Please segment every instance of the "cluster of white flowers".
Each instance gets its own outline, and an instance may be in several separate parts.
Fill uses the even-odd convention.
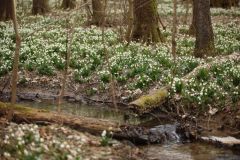
[[[61,159],[60,157],[66,156],[68,160],[72,160],[78,158],[82,153],[82,147],[89,142],[89,138],[81,133],[73,134],[68,128],[56,126],[49,126],[46,130],[53,135],[48,134],[43,136],[41,132],[45,132],[37,125],[33,124],[22,124],[18,125],[14,123],[12,123],[6,128],[5,133],[8,133],[4,137],[3,141],[0,142],[0,145],[4,148],[1,148],[0,155],[2,155],[6,158],[28,159],[29,156],[35,159],[49,159],[46,157],[53,157],[51,158]]]
[[[191,56],[194,46],[194,38],[185,34],[189,27],[188,25],[180,25],[176,38],[177,44],[177,54],[179,55],[175,63],[172,57],[169,47],[171,40],[171,30],[168,28],[162,32],[166,39],[167,43],[163,45],[150,46],[140,43],[132,42],[127,45],[126,42],[119,42],[117,33],[111,28],[106,29],[105,34],[105,46],[102,42],[102,29],[93,26],[88,28],[78,27],[74,29],[70,65],[73,70],[74,79],[79,82],[86,82],[91,80],[108,83],[110,78],[111,73],[117,81],[122,84],[128,89],[130,88],[135,89],[141,87],[148,87],[151,83],[168,84],[172,81],[172,73],[176,77],[180,78],[190,72],[205,60],[195,58]],[[27,69],[31,71],[36,71],[41,74],[46,75],[52,75],[56,73],[56,70],[61,70],[64,68],[67,49],[67,32],[64,20],[58,20],[50,17],[34,16],[24,17],[21,22],[21,32],[23,39],[21,48],[20,63],[20,69]],[[236,22],[232,22],[224,25],[214,24],[215,40],[216,50],[222,54],[228,54],[234,51],[240,51],[239,38],[239,34],[240,30]],[[0,76],[7,73],[12,67],[12,57],[14,50],[14,41],[13,30],[9,23],[0,23],[0,33],[1,37],[0,44]],[[172,9],[172,2],[168,0],[163,0],[162,4],[169,7],[163,7]],[[46,24],[48,27],[37,30]],[[179,5],[179,9],[182,10],[182,5]],[[107,62],[107,56],[109,60]]]
[[[226,100],[232,102],[227,104],[230,105],[232,104],[234,106],[236,101],[239,100],[240,96],[240,92],[239,88],[240,84],[240,72],[239,61],[233,62],[235,61],[227,61],[221,64],[216,63],[211,65],[210,69],[205,69],[206,74],[197,74],[197,76],[187,80],[182,87],[182,94],[183,98],[185,98],[189,100],[189,102],[196,103],[200,105],[203,105],[210,104],[214,103],[215,106],[223,106]],[[181,79],[177,78],[175,78],[172,85],[173,92],[176,93],[178,90]],[[208,76],[208,78],[203,78],[198,76]],[[227,98],[231,98],[230,100]]]

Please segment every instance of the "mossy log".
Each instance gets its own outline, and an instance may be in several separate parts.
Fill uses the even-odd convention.
[[[52,123],[65,125],[80,131],[85,131],[96,135],[96,134],[100,135],[103,130],[108,130],[110,126],[111,127],[113,132],[121,131],[120,130],[119,125],[116,123],[105,120],[97,119],[92,118],[75,116],[62,114],[60,113],[43,110],[17,105],[12,106],[11,104],[5,103],[0,102],[0,116],[5,116],[10,109],[13,111],[13,121],[17,123],[36,123],[36,124],[44,122],[47,124]]]
[[[44,110],[36,109],[19,105],[15,105],[7,104],[0,102],[0,117],[7,117],[10,110],[13,116],[12,121],[16,123],[33,123],[42,125],[57,124],[63,125],[82,132],[87,132],[94,135],[100,136],[103,130],[110,131],[113,133],[113,138],[120,140],[128,140],[136,144],[163,143],[166,139],[165,132],[156,132],[152,133],[151,129],[146,128],[133,125],[120,125],[117,123],[106,120],[90,118],[88,117],[83,117],[63,114]]]
[[[155,108],[159,106],[163,103],[164,103],[166,99],[168,96],[168,88],[170,87],[163,87],[163,88],[153,91],[147,95],[144,95],[129,104],[131,106],[129,107],[133,109],[139,114],[141,114],[152,111]]]

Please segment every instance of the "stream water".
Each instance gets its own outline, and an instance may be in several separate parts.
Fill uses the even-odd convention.
[[[176,140],[159,145],[149,145],[141,147],[144,151],[148,159],[153,160],[240,160],[240,151],[236,153],[231,150],[223,148],[218,148],[212,145],[205,144],[201,143],[187,143],[183,144],[178,138]],[[121,123],[139,124],[142,121],[133,114],[127,113],[127,119],[126,116],[126,112],[122,111],[123,110],[118,110],[103,106],[92,106],[67,103],[61,106],[61,112],[68,114],[78,115],[81,116],[105,119]],[[24,105],[32,106],[32,107],[41,109],[57,111],[58,107],[54,104],[45,103],[23,102]],[[168,124],[167,125],[163,125],[160,127],[172,127]]]
[[[240,160],[240,153],[235,153],[232,151],[227,149],[221,148],[217,148],[212,145],[205,144],[201,143],[188,143],[184,144],[180,143],[176,143],[172,142],[174,143],[159,145],[151,145],[143,148],[145,152],[145,153],[149,160]]]

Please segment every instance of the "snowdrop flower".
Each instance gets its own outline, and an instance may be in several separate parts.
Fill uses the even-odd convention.
[[[23,151],[25,155],[28,155],[29,153],[25,148],[24,151]]]
[[[65,148],[65,146],[66,145],[62,144],[61,143],[60,148],[64,149],[62,148]]]
[[[67,159],[69,160],[73,160],[74,159],[72,155],[67,155]]]
[[[103,137],[105,137],[107,133],[106,130],[104,130],[101,135]]]
[[[5,155],[3,156],[7,158],[11,157],[10,153],[6,152],[5,151],[3,155]]]

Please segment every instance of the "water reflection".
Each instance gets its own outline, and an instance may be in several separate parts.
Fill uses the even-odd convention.
[[[200,143],[189,143],[185,144],[175,143],[174,144],[160,145],[151,145],[145,148],[144,147],[145,152],[147,155],[148,159],[153,160],[240,160],[240,155],[238,155],[232,151],[227,149],[221,148],[217,148],[211,145],[204,144]]]
[[[59,106],[61,107],[60,109],[62,113],[75,115],[79,116],[90,117],[101,119],[106,119],[117,122],[121,123],[138,124],[140,123],[140,120],[132,114],[124,112],[120,110],[115,109],[104,106],[94,106],[79,104],[70,103],[66,103]],[[49,110],[53,111],[57,111],[58,110],[58,106],[56,104],[42,103],[27,102],[23,102],[24,105],[27,105],[35,108]]]

